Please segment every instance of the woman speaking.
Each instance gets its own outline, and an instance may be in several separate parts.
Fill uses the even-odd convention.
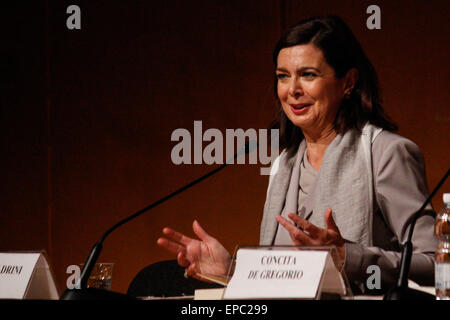
[[[400,261],[400,247],[407,237],[408,225],[413,215],[421,206],[428,194],[426,183],[423,156],[415,143],[394,133],[396,127],[383,111],[376,72],[355,37],[345,23],[338,17],[331,16],[304,20],[288,30],[276,45],[273,55],[275,90],[280,109],[279,122],[281,141],[284,149],[272,166],[260,233],[260,245],[336,246],[339,258],[334,261],[338,268],[344,271],[356,291],[370,293],[364,285],[368,276],[366,270],[371,264],[381,267],[381,289],[388,289],[397,277]],[[198,222],[194,220],[193,229],[199,239],[193,239],[169,228],[163,228],[163,236],[156,242],[162,247],[176,254],[178,263],[185,268],[187,274],[195,277],[196,273],[226,275],[232,259],[226,249],[203,229]],[[434,213],[430,204],[417,221],[413,239],[414,251],[410,268],[410,278],[421,285],[434,285],[434,251],[437,245],[433,232]]]

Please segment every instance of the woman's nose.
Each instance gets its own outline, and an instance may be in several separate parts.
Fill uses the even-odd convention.
[[[299,79],[295,78],[294,77],[291,81],[289,88],[289,93],[290,95],[295,97],[299,96],[303,94],[303,90],[301,87]]]

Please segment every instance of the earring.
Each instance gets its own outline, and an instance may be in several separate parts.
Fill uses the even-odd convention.
[[[346,99],[349,99],[352,92],[352,89],[350,89],[346,91],[344,95],[345,100]]]

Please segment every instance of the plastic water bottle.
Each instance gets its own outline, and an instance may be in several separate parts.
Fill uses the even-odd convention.
[[[443,196],[444,206],[437,216],[435,224],[435,234],[439,240],[439,244],[435,254],[435,280],[436,298],[439,300],[450,300],[450,193],[445,193]]]

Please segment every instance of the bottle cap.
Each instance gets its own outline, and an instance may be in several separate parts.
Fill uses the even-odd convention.
[[[445,204],[449,204],[450,202],[450,193],[444,193],[443,196],[443,201]]]

